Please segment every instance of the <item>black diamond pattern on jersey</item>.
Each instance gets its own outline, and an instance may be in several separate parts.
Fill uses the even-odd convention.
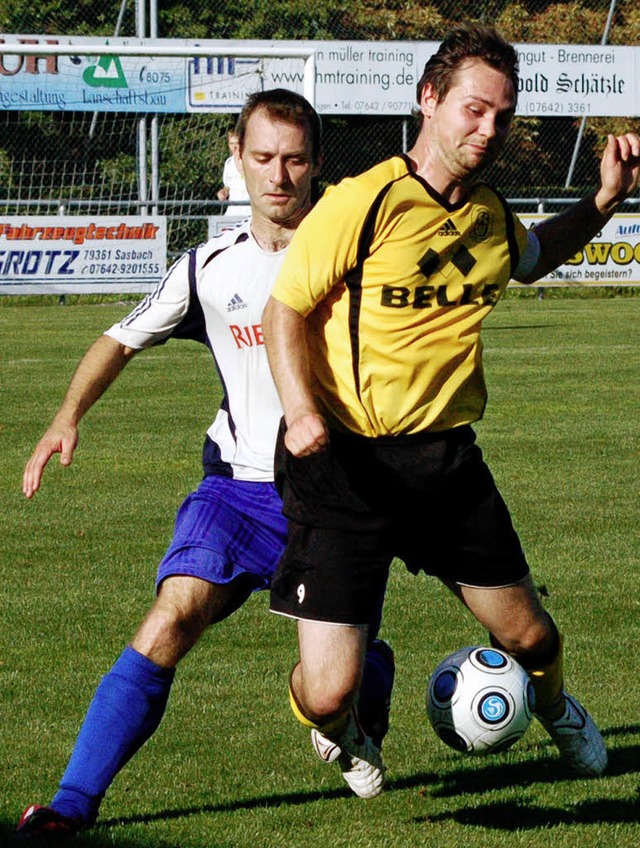
[[[451,260],[458,270],[465,276],[470,272],[476,263],[476,259],[472,255],[468,249],[463,244],[453,256]]]
[[[439,262],[439,255],[430,247],[418,262],[418,265],[423,274],[428,277],[437,269]]]

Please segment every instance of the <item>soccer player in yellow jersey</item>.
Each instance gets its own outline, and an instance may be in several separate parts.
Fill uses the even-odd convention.
[[[600,775],[608,762],[604,742],[589,714],[564,688],[561,635],[550,615],[543,609],[506,506],[476,444],[472,424],[482,417],[486,398],[481,356],[480,326],[512,278],[529,284],[564,262],[593,237],[639,182],[640,137],[632,133],[609,138],[601,162],[601,182],[592,194],[529,233],[495,190],[477,181],[481,170],[500,155],[517,105],[518,71],[516,51],[493,28],[467,26],[453,29],[427,63],[417,89],[421,126],[413,149],[329,190],[296,232],[263,317],[267,351],[285,413],[276,456],[277,475],[289,524],[289,543],[272,585],[271,610],[298,619],[300,660],[291,673],[290,702],[298,720],[311,728],[315,750],[325,761],[337,760],[349,785],[363,798],[381,792],[385,772],[379,751],[362,732],[353,706],[360,682],[368,622],[385,587],[391,561],[397,555],[413,573],[422,570],[441,579],[489,631],[493,643],[507,650],[528,670],[535,689],[537,717],[554,740],[566,764],[581,776]]]

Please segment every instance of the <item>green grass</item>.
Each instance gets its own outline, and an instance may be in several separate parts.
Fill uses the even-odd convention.
[[[640,725],[635,657],[640,643],[638,397],[640,298],[534,299],[508,297],[486,323],[485,346],[490,399],[486,419],[478,425],[479,440],[510,507],[547,606],[565,634],[568,684],[591,709],[610,747],[610,766],[604,778],[592,781],[569,779],[537,724],[511,752],[488,758],[463,758],[440,743],[425,723],[423,703],[427,675],[444,655],[465,644],[485,642],[485,634],[435,580],[407,575],[399,562],[392,570],[383,630],[396,649],[398,670],[390,733],[384,748],[390,787],[378,800],[363,802],[348,793],[337,772],[314,758],[307,736],[288,712],[286,678],[296,653],[294,625],[267,613],[267,595],[255,596],[234,618],[211,630],[181,666],[165,719],[158,733],[120,775],[104,800],[99,826],[74,844],[126,848],[407,848],[516,848],[636,847],[640,841]],[[19,493],[23,466],[58,405],[77,360],[96,335],[128,310],[110,302],[62,307],[33,305],[0,308],[0,469],[2,513],[0,663],[0,845],[27,803],[48,803],[64,768],[91,694],[136,627],[152,599],[155,568],[171,535],[175,509],[200,477],[199,450],[218,396],[205,348],[176,342],[138,357],[83,422],[80,445],[71,468],[47,467],[42,491],[29,503]]]

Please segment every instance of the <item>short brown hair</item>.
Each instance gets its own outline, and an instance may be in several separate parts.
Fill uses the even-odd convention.
[[[517,51],[493,27],[477,25],[461,25],[452,29],[443,40],[437,52],[430,57],[425,66],[422,76],[417,85],[417,100],[420,104],[423,91],[427,83],[432,86],[439,101],[444,99],[452,86],[456,72],[462,63],[469,59],[479,59],[511,79],[516,100],[518,93],[519,69]]]
[[[311,105],[303,96],[286,89],[274,89],[250,94],[239,116],[236,127],[239,138],[240,151],[243,151],[247,125],[250,117],[257,109],[262,109],[271,117],[294,125],[303,127],[310,137],[312,162],[315,166],[319,163],[321,154],[321,121],[319,115]]]

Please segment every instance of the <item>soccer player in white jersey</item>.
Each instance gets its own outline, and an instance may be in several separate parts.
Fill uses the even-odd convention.
[[[103,796],[118,772],[156,730],[163,715],[177,665],[209,625],[220,621],[239,608],[253,591],[267,588],[285,544],[286,524],[273,480],[274,445],[282,410],[269,370],[261,332],[261,315],[293,233],[311,206],[312,184],[320,165],[320,120],[304,97],[278,89],[251,95],[238,121],[242,163],[251,201],[252,218],[182,255],[158,286],[126,318],[106,331],[89,349],[76,370],[59,411],[25,467],[23,490],[28,499],[38,491],[46,464],[56,452],[62,465],[70,465],[78,440],[78,423],[136,353],[173,337],[199,339],[210,348],[226,394],[207,434],[203,454],[204,477],[198,489],[186,498],[177,515],[174,538],[157,571],[157,597],[139,629],[94,694],[58,791],[49,806],[32,805],[23,813],[13,838],[17,840],[64,839],[95,823]],[[370,646],[361,702],[361,719],[369,734],[380,737],[386,732],[389,700],[393,678],[393,654],[384,641],[373,639]]]
[[[224,164],[222,178],[223,186],[217,193],[218,199],[224,201],[246,202],[249,200],[240,157],[240,144],[238,134],[235,128],[228,131],[227,138],[230,154]],[[224,215],[242,218],[247,217],[251,211],[249,205],[238,205],[232,204],[227,206]]]

